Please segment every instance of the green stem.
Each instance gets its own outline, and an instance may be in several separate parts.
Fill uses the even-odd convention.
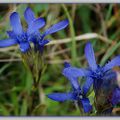
[[[112,57],[112,55],[120,46],[120,42],[119,42],[109,50],[102,59],[100,63],[102,65],[104,65],[107,60],[108,60],[111,55]]]
[[[71,52],[72,57],[72,61],[73,65],[75,65],[77,56],[76,47],[77,49],[76,45],[75,36],[75,31],[73,26],[73,22],[71,17],[66,6],[64,5],[66,4],[62,4],[63,10],[64,8],[65,13],[68,18],[70,27],[70,31],[72,43]]]
[[[74,103],[76,107],[76,109],[80,111],[80,115],[83,116],[85,116],[85,114],[80,104],[80,102],[79,104],[76,100]]]
[[[41,77],[43,73],[44,69],[44,60],[43,55],[40,54],[38,50],[38,52],[34,52],[33,50],[30,51],[25,54],[22,54],[23,61],[26,67],[30,72],[32,74],[33,80],[33,87],[31,89],[30,97],[32,101],[31,106],[30,104],[30,109],[29,111],[31,115],[32,112],[36,107],[37,106],[42,103],[43,103],[44,99],[43,101],[43,98],[41,98],[41,92],[42,88],[39,88],[43,86],[40,84],[41,80]]]

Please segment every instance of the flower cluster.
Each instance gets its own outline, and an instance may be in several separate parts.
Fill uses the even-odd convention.
[[[89,112],[91,105],[90,106],[89,101],[86,97],[87,94],[92,85],[95,93],[95,98],[98,98],[99,96],[100,101],[104,102],[103,101],[103,99],[100,99],[100,94],[105,94],[104,97],[106,98],[105,102],[106,104],[106,101],[114,106],[120,102],[120,90],[117,85],[116,78],[117,80],[117,75],[115,71],[112,70],[112,68],[116,66],[120,66],[120,56],[115,57],[115,58],[103,66],[97,65],[96,62],[93,49],[91,44],[92,43],[88,42],[85,47],[85,56],[88,62],[89,66],[88,68],[79,68],[73,67],[68,64],[65,66],[68,66],[63,69],[63,75],[67,77],[70,81],[73,88],[73,92],[68,94],[63,94],[57,93],[49,94],[48,97],[54,100],[58,101],[62,101],[70,99],[79,101],[80,102],[86,100],[85,104],[84,106],[84,101],[82,105],[83,105],[84,112]],[[78,80],[79,77],[84,77],[86,80],[81,91]],[[73,95],[74,96],[76,95],[75,99],[73,99]],[[102,92],[102,93],[99,92],[103,91]],[[76,91],[77,89],[77,93]]]
[[[45,20],[42,18],[35,18],[35,16],[33,12],[30,8],[26,8],[25,12],[24,13],[24,17],[28,25],[28,27],[26,31],[24,31],[22,26],[21,23],[19,15],[17,12],[13,12],[10,16],[10,23],[12,27],[12,31],[7,31],[7,32],[9,36],[9,38],[4,40],[0,40],[0,48],[2,47],[6,47],[11,46],[17,44],[20,46],[20,49],[22,53],[24,53],[28,51],[31,47],[30,46],[30,42],[33,42],[35,49],[36,50],[40,51],[42,54],[43,50],[44,45],[45,45],[50,41],[47,39],[45,39],[46,36],[50,34],[54,33],[65,28],[68,24],[68,20],[64,20],[56,24],[55,24],[46,30],[45,29],[44,33],[40,33],[39,30],[41,28],[45,26]]]
[[[60,101],[71,100],[76,102],[79,106],[83,108],[85,113],[90,112],[92,109],[92,107],[89,100],[86,96],[86,93],[87,93],[89,89],[88,90],[87,85],[86,83],[83,88],[86,88],[85,90],[86,92],[85,94],[84,89],[81,89],[80,85],[79,84],[78,80],[76,76],[74,77],[72,77],[68,74],[66,74],[66,77],[69,79],[72,86],[72,91],[68,93],[56,93],[48,94],[47,96],[51,99],[56,101]],[[65,69],[67,69],[71,68],[71,65],[69,63],[65,63]]]
[[[21,52],[21,56],[24,63],[30,71],[33,77],[34,85],[35,87],[38,86],[39,80],[40,82],[41,74],[43,74],[44,68],[45,68],[44,63],[44,59],[43,52],[44,46],[51,40],[46,39],[46,36],[56,32],[63,29],[67,27],[69,22],[68,21],[67,19],[61,21],[53,25],[49,28],[47,29],[42,33],[38,30],[45,26],[45,22],[44,18],[38,17],[40,18],[36,18],[32,10],[29,7],[25,9],[24,14],[25,21],[27,22],[27,26],[28,26],[26,30],[24,30],[24,28],[22,26],[19,14],[16,12],[11,13],[10,18],[10,24],[13,30],[7,31],[9,38],[4,40],[0,40],[0,48],[5,47],[7,47],[18,44]]]

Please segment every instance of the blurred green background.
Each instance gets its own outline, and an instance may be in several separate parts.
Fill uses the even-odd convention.
[[[45,58],[47,66],[47,69],[44,75],[41,82],[42,86],[41,94],[43,95],[42,100],[45,105],[46,105],[46,109],[44,115],[47,116],[62,116],[75,115],[79,116],[79,111],[75,107],[73,103],[68,101],[61,103],[50,100],[44,95],[53,92],[66,92],[70,90],[70,86],[69,82],[62,74],[63,65],[64,61],[68,61],[77,67],[86,67],[87,63],[84,56],[84,50],[85,44],[89,39],[92,43],[94,48],[97,61],[99,63],[102,65],[108,60],[119,54],[120,46],[120,4],[49,4],[45,4],[0,4],[0,39],[6,39],[7,37],[6,31],[11,29],[9,22],[9,16],[13,11],[17,11],[20,15],[23,26],[26,28],[27,26],[24,19],[24,10],[29,6],[34,12],[37,17],[44,17],[46,21],[46,25],[41,31],[41,32],[50,26],[64,19],[68,18],[70,22],[69,26],[65,29],[53,34],[47,37],[51,39],[51,41],[56,40],[66,41],[66,37],[71,41],[66,43],[61,44],[47,45],[44,50]],[[0,115],[20,116],[24,116],[29,115],[28,108],[28,104],[32,104],[28,94],[30,92],[32,84],[32,77],[26,69],[21,61],[18,49],[17,50],[15,46],[3,49],[2,47],[0,50]],[[76,37],[84,34],[88,37],[84,36],[76,41]],[[90,99],[93,100],[93,98],[91,95]]]

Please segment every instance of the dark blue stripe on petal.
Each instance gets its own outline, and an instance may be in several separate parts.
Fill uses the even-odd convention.
[[[2,47],[6,47],[11,46],[17,44],[17,41],[14,39],[7,39],[3,40],[0,40],[0,45],[1,49]]]

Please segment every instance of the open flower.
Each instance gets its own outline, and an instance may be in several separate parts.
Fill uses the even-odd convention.
[[[83,87],[83,90],[86,94],[86,88],[89,89],[91,87],[92,83],[95,91],[95,94],[99,88],[100,90],[101,86],[105,80],[110,80],[110,76],[112,80],[114,78],[112,78],[113,76],[116,80],[116,74],[114,73],[110,75],[111,74],[107,74],[112,70],[112,68],[116,66],[120,66],[120,56],[115,57],[115,58],[103,66],[97,65],[96,62],[93,49],[91,44],[92,43],[88,42],[85,47],[85,55],[89,65],[89,67],[85,69],[83,68],[69,67],[64,69],[63,71],[63,75],[65,75],[67,77],[86,77],[86,80],[85,87]],[[74,80],[72,80],[72,83],[74,83]],[[106,81],[105,83],[107,83]]]
[[[37,30],[33,32],[32,33],[30,40],[32,40],[33,44],[34,43],[36,50],[39,50],[41,53],[43,51],[44,45],[45,45],[50,41],[47,39],[45,39],[46,36],[50,34],[54,33],[65,28],[65,26],[66,28],[68,24],[68,20],[64,20],[60,22],[56,24],[55,24],[51,27],[44,31],[44,33],[41,33]],[[32,10],[28,7],[25,11],[24,14],[25,19],[29,27],[30,25],[31,27],[31,23],[35,20],[36,20],[35,16]]]
[[[76,76],[74,77],[72,77],[68,75],[69,76],[68,79],[70,80],[72,87],[73,88],[71,92],[65,93],[54,93],[46,95],[49,96],[47,97],[53,100],[62,102],[67,100],[76,101],[80,108],[81,107],[82,107],[85,113],[90,112],[92,109],[92,105],[91,107],[89,99],[86,97],[86,94],[85,95],[83,89],[81,89]],[[65,63],[65,67],[69,68],[70,67],[71,67],[69,63]],[[86,84],[85,83],[84,87],[87,88]],[[86,89],[86,93],[87,93],[88,89]]]
[[[39,18],[33,21],[29,27],[28,27],[27,31],[24,31],[21,24],[20,18],[17,12],[13,12],[10,16],[10,23],[12,27],[12,31],[9,31],[7,32],[9,36],[9,38],[4,40],[0,40],[0,47],[6,47],[11,46],[17,44],[20,46],[21,53],[22,51],[23,53],[28,51],[30,47],[30,42],[29,44],[30,40],[28,39],[30,39],[32,34],[37,30],[44,26],[45,23],[44,20],[45,19]]]
[[[35,50],[40,50],[38,51],[43,52],[44,45],[45,45],[50,41],[46,39],[43,39],[48,35],[56,32],[60,30],[65,28],[68,24],[68,20],[64,20],[54,25],[46,30],[45,31],[42,35],[39,31],[40,27],[41,29],[45,24],[45,20],[42,18],[35,18],[34,14],[30,8],[27,8],[24,13],[24,16],[26,21],[28,25],[28,28],[25,32],[23,29],[21,23],[20,18],[17,12],[13,12],[10,17],[10,22],[12,27],[12,31],[7,31],[7,32],[9,36],[9,38],[4,40],[0,40],[0,47],[7,47],[17,44],[21,47],[20,48],[21,52],[27,52],[30,48],[30,42],[33,42],[34,44]]]

